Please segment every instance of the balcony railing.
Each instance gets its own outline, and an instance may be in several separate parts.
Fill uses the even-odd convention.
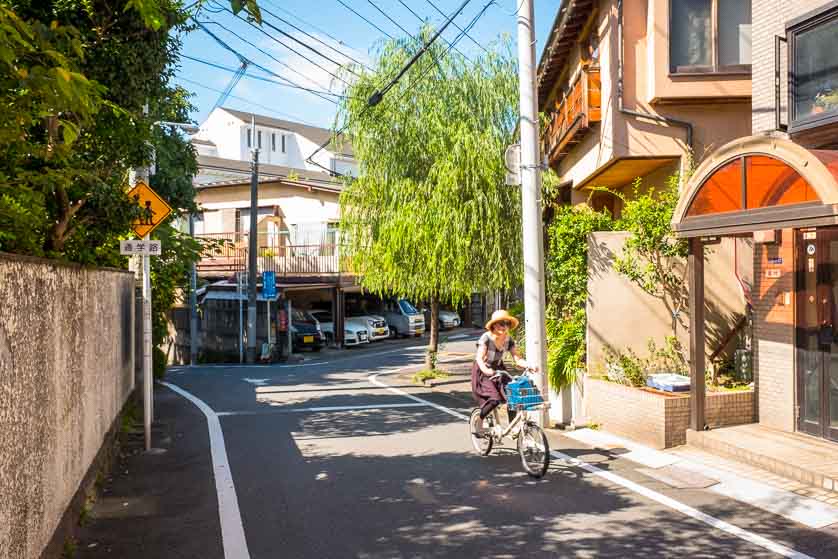
[[[325,242],[310,244],[290,244],[286,235],[259,233],[257,239],[257,268],[259,272],[274,271],[278,277],[333,275],[347,272],[341,264],[341,258],[338,244]],[[215,242],[208,245],[197,267],[198,273],[233,273],[247,269],[249,233],[217,233],[196,235],[197,238]]]
[[[589,68],[582,71],[565,96],[549,114],[550,120],[543,134],[542,141],[542,147],[551,166],[557,164],[576,144],[580,142],[593,123],[601,121],[601,90],[600,71],[596,68]]]

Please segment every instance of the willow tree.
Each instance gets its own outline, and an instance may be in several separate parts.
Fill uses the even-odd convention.
[[[512,142],[517,120],[517,69],[507,43],[480,57],[468,60],[436,43],[387,91],[385,86],[432,34],[426,27],[417,38],[385,42],[378,51],[372,72],[356,72],[338,114],[337,125],[347,131],[360,167],[359,177],[347,183],[340,199],[342,247],[362,285],[367,291],[430,301],[431,311],[431,333],[426,364],[433,369],[438,345],[438,313],[440,300],[458,304],[477,291],[509,289],[521,277],[520,190],[505,185],[504,150]],[[379,104],[367,102],[378,90],[385,92]]]

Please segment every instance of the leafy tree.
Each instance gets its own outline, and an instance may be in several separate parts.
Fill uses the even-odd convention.
[[[394,75],[430,36],[431,30],[425,27],[416,39],[391,40],[380,48],[373,72],[361,74],[348,91],[339,111],[338,124],[347,127],[361,170],[359,178],[348,183],[341,197],[341,229],[346,252],[364,287],[372,292],[397,294],[431,302],[431,337],[426,364],[432,369],[438,345],[438,309],[440,299],[460,302],[477,290],[505,289],[517,284],[521,271],[520,190],[504,185],[503,151],[512,141],[517,118],[517,72],[508,44],[470,63],[437,43],[404,75],[377,106],[369,107],[366,100]]]

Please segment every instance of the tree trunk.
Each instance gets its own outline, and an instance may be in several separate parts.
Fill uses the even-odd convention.
[[[426,368],[432,370],[436,369],[439,335],[439,297],[435,295],[431,298],[430,335],[430,339],[428,349],[426,356]]]

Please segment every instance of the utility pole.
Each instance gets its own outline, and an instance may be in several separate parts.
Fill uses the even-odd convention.
[[[513,0],[517,10],[517,39],[519,66],[520,116],[519,124],[521,143],[521,178],[525,317],[527,361],[540,371],[540,389],[545,396],[549,393],[546,373],[545,304],[542,222],[540,202],[541,192],[540,160],[538,115],[536,101],[534,15],[533,0]],[[546,409],[541,415],[542,425],[547,423]]]
[[[189,311],[190,321],[190,366],[195,366],[197,363],[198,343],[197,334],[198,336],[197,327],[198,323],[197,316],[197,296],[196,292],[197,286],[197,277],[196,264],[194,261],[191,266],[190,279]],[[195,232],[194,215],[190,212],[188,224],[189,224],[189,235],[194,239]]]
[[[256,330],[257,308],[257,235],[258,201],[258,163],[259,151],[255,126],[255,116],[252,116],[251,129],[251,151],[252,155],[251,166],[251,186],[248,249],[248,301],[247,324],[247,363],[251,364],[256,363],[257,355]]]

